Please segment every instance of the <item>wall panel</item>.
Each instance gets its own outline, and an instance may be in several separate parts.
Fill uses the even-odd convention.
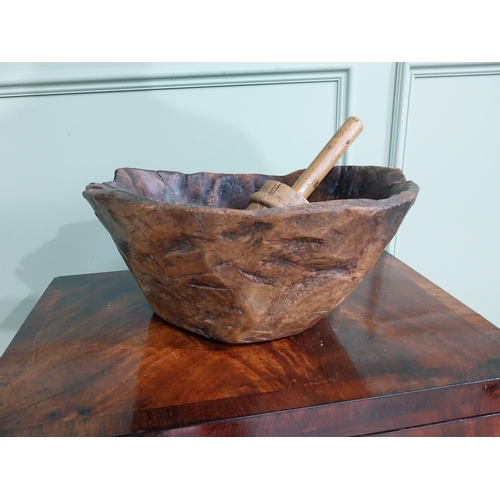
[[[492,64],[434,65],[404,64],[398,70],[397,103],[390,163],[403,168],[405,175],[418,183],[421,189],[418,199],[396,237],[395,255],[498,326],[500,326],[500,111],[500,65]]]

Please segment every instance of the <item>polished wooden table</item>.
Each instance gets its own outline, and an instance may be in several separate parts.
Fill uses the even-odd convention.
[[[294,337],[261,344],[227,345],[208,340],[166,324],[154,314],[128,271],[60,277],[52,282],[0,360],[0,436],[347,436],[392,435],[397,436],[500,435],[500,330],[392,256],[384,253],[369,275],[343,303],[313,327]]]

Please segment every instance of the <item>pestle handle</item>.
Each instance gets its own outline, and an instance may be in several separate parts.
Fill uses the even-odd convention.
[[[357,117],[349,117],[333,136],[309,166],[302,174],[292,187],[297,192],[302,196],[307,199],[337,162],[356,138],[357,138],[363,129],[363,124]]]

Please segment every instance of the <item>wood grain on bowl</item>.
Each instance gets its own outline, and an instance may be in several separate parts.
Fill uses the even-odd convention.
[[[415,183],[406,180],[402,172],[395,168],[342,166],[333,168],[310,197],[307,205],[253,211],[246,210],[251,196],[269,180],[276,180],[291,186],[299,178],[301,170],[285,176],[270,176],[255,174],[222,174],[208,173],[184,174],[177,172],[118,169],[112,182],[89,185],[83,194],[113,239],[119,251],[154,311],[166,321],[195,333],[229,343],[242,343],[272,340],[297,334],[320,320],[346,297],[366,275],[396,232],[419,192]]]

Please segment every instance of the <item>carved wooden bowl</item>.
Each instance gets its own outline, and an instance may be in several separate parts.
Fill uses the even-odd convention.
[[[302,171],[283,176],[200,173],[187,175],[177,172],[118,169],[112,182],[88,185],[83,194],[110,235],[153,310],[166,321],[195,333],[229,343],[244,343],[272,340],[296,334],[311,326],[327,314],[347,296],[366,275],[395,234],[418,193],[418,186],[405,178],[401,170],[384,167],[362,167],[345,166],[334,168],[309,198],[311,204],[254,211],[246,210],[251,195],[271,178],[292,185]]]

